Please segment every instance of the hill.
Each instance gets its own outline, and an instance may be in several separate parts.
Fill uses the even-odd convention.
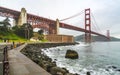
[[[99,36],[92,36],[92,41],[108,41],[106,38]],[[84,41],[84,35],[80,35],[75,37],[75,41]],[[120,41],[120,39],[119,38],[111,37],[110,36],[110,41]]]
[[[3,32],[5,31],[0,31],[0,41],[7,40],[24,40],[24,39],[18,36],[11,31]]]

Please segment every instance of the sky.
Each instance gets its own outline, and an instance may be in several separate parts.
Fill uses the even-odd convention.
[[[119,11],[120,5],[120,0],[0,0],[0,6],[1,6],[12,9],[20,11],[23,6],[27,11],[29,13],[41,16],[47,18],[55,20],[58,18],[60,20],[69,17],[78,13],[85,9],[90,8],[93,16],[92,20],[93,22],[92,29],[94,31],[96,31],[105,35],[106,35],[106,30],[110,30],[110,35],[116,37],[120,38],[120,14],[119,16],[120,10]],[[76,26],[84,28],[84,14],[81,15],[73,19],[67,21],[63,21],[63,22],[71,24],[75,26]],[[73,35],[75,36],[83,34],[83,33],[77,31],[73,31],[65,29],[60,28],[60,34]],[[94,19],[95,17],[95,20],[93,20]]]

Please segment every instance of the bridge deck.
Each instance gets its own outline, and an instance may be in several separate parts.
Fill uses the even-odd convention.
[[[74,30],[78,31],[85,32],[97,35],[102,36],[108,39],[109,41],[109,37],[106,36],[100,33],[93,31],[86,30],[82,28],[74,26],[69,24],[63,23],[60,22],[60,27],[63,28]],[[7,17],[13,17],[14,19],[19,18],[20,11],[18,11],[11,9],[3,7],[0,6],[0,16]],[[46,18],[36,15],[28,13],[27,14],[27,20],[29,20],[35,23],[35,22],[39,21],[42,22],[46,22],[49,26],[45,26],[48,28],[50,25],[48,24],[55,24],[56,22],[56,21]],[[33,19],[34,19],[34,20],[33,21]],[[35,20],[36,20],[37,21],[35,21]],[[39,25],[39,27],[40,27],[40,26]],[[44,26],[43,25],[43,27],[44,27]]]
[[[46,71],[40,67],[35,63],[28,58],[19,51],[27,45],[25,44],[15,49],[8,51],[8,57],[10,65],[10,75],[52,75],[50,74]]]

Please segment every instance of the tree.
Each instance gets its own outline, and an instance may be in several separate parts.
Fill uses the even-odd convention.
[[[8,22],[10,21],[8,17],[7,18],[3,20],[3,23],[6,28],[10,27],[12,25]]]
[[[15,26],[11,29],[13,29],[14,33],[21,37],[28,39],[30,39],[33,35],[33,30],[32,26],[28,23],[24,23],[22,26],[18,27],[19,26]]]
[[[8,17],[7,18],[0,22],[0,30],[6,32],[8,32],[10,27],[11,27],[11,24],[8,22],[10,21]]]
[[[25,23],[22,25],[22,29],[23,27],[25,31],[25,38],[30,39],[33,35],[33,29],[32,25],[28,24],[30,23]]]
[[[40,34],[38,38],[39,40],[43,40],[44,38],[44,34],[43,36],[44,31],[42,29],[37,32]]]
[[[14,31],[19,29],[19,28],[16,24],[13,28],[12,26],[12,30]]]
[[[12,28],[12,29],[15,34],[21,37],[25,38],[25,35],[24,37],[25,33],[24,28],[20,27],[18,27],[17,25]]]
[[[42,29],[37,32],[40,34],[40,35],[44,33],[44,31]]]

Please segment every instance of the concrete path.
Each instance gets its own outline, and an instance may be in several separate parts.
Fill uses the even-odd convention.
[[[10,75],[52,75],[50,74],[46,71],[40,67],[35,63],[20,52],[20,50],[26,46],[28,44],[25,44],[17,48],[13,49],[9,51],[8,52],[8,57],[10,65]]]

